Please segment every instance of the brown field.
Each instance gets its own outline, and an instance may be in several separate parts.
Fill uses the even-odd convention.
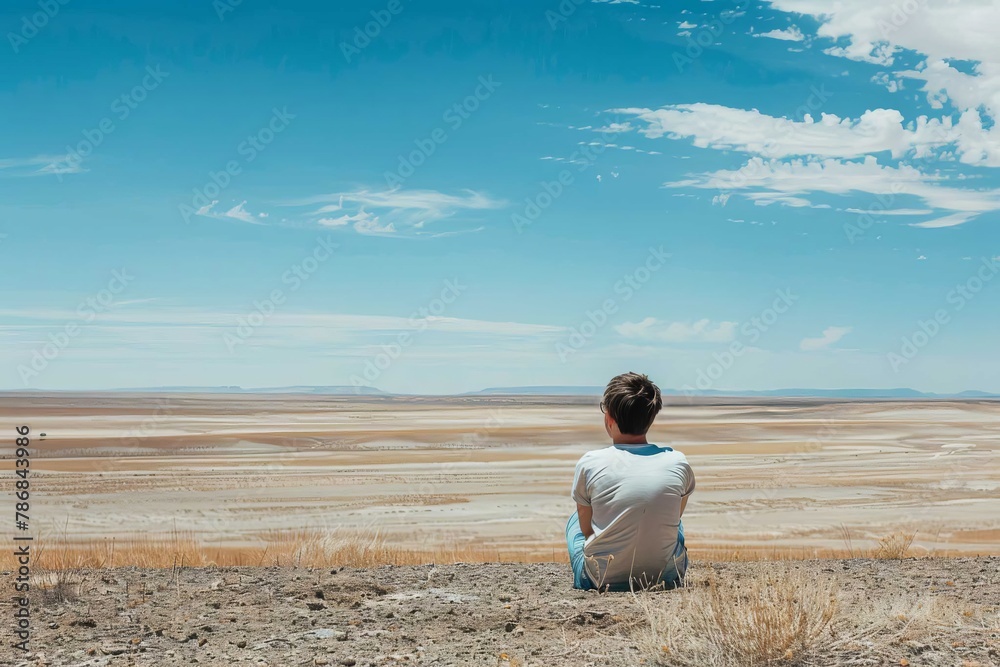
[[[0,420],[9,430],[26,423],[34,436],[31,516],[49,565],[310,565],[455,561],[564,561],[563,527],[573,505],[568,494],[574,463],[584,451],[607,444],[595,399],[566,397],[389,398],[286,395],[72,394],[0,394]],[[685,452],[697,473],[698,487],[684,518],[692,555],[715,560],[873,556],[912,536],[906,555],[1000,554],[1000,401],[882,401],[670,399],[650,438]],[[0,493],[14,490],[11,476],[2,477]],[[14,453],[5,443],[4,459]]]

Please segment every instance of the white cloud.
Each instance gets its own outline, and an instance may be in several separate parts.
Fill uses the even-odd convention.
[[[804,40],[804,35],[798,27],[794,25],[785,30],[777,29],[764,33],[756,33],[754,37],[763,37],[786,41],[791,41],[798,42]]]
[[[816,338],[806,338],[801,341],[799,346],[801,350],[808,351],[812,351],[824,349],[837,342],[852,331],[852,327],[842,327],[832,326],[825,329],[820,337]]]
[[[357,223],[366,223],[372,220],[373,216],[362,208],[355,214],[351,215],[347,214],[333,218],[321,218],[317,220],[317,224],[330,227],[339,227]]]
[[[397,229],[393,223],[387,223],[383,224],[379,222],[379,216],[370,216],[366,219],[360,220],[354,223],[354,228],[358,233],[366,235],[386,235],[396,233]],[[422,224],[418,222],[418,226]]]
[[[833,3],[826,0],[768,0],[776,9],[800,15],[808,15],[821,22],[816,36],[847,44],[826,49],[829,54],[854,60],[892,66],[901,51],[913,52],[925,58],[916,68],[896,71],[894,75],[923,82],[922,90],[933,108],[942,108],[948,101],[962,114],[953,138],[959,146],[960,160],[969,164],[1000,166],[1000,128],[995,122],[1000,116],[1000,53],[996,45],[996,26],[1000,24],[1000,2],[946,2],[922,0],[909,3],[862,0],[844,0]],[[955,59],[974,63],[971,72],[961,70],[954,65]],[[984,109],[991,119],[987,124],[980,116],[979,109]]]
[[[766,115],[756,110],[746,110],[711,104],[696,103],[670,106],[654,110],[646,108],[626,108],[610,109],[611,113],[634,116],[646,125],[638,130],[648,138],[692,139],[695,147],[738,151],[774,158],[805,156],[854,158],[888,150],[894,157],[901,157],[911,150],[925,152],[931,147],[944,145],[951,136],[933,126],[917,125],[912,130],[904,127],[902,113],[893,109],[878,109],[866,111],[856,120],[823,113],[817,121],[807,114],[800,121]]]
[[[449,194],[431,190],[413,190],[393,189],[380,191],[360,189],[287,201],[284,205],[298,207],[322,205],[308,214],[318,223],[325,226],[342,227],[349,225],[360,234],[390,234],[404,232],[415,235],[439,235],[422,231],[428,224],[455,217],[462,213],[495,209],[505,206],[506,202],[492,198],[484,193],[467,189],[459,194]],[[344,210],[341,216],[331,217],[327,214]]]
[[[633,131],[634,129],[630,122],[620,123],[615,123],[613,122],[604,127],[598,128],[597,132],[606,133],[616,133]]]
[[[683,22],[678,23],[678,29],[683,30],[689,30],[693,28],[697,27],[697,25],[686,21],[681,21]]]
[[[262,218],[268,217],[266,213],[256,216],[246,210],[246,200],[223,212],[219,212],[214,209],[219,202],[216,200],[196,210],[196,214],[200,216],[218,219],[236,220],[253,224],[262,224]]]
[[[891,202],[897,197],[916,197],[928,207],[945,211],[942,217],[914,224],[921,227],[941,227],[962,224],[982,213],[1000,210],[1000,189],[974,190],[942,186],[943,177],[924,174],[911,166],[890,167],[881,165],[871,156],[859,162],[843,162],[832,159],[813,162],[798,160],[784,162],[754,157],[738,170],[724,170],[698,175],[685,180],[665,183],[665,188],[691,187],[718,190],[723,193],[738,192],[752,199],[778,201],[788,197],[799,198],[806,194],[819,192],[837,195],[864,193],[883,195],[882,199]],[[877,216],[880,212],[874,207],[871,214]]]
[[[644,340],[676,343],[685,342],[727,342],[733,340],[737,330],[738,322],[730,321],[721,321],[714,324],[709,319],[703,319],[692,322],[664,322],[652,317],[648,317],[639,322],[626,322],[615,326],[615,330],[624,337]]]
[[[244,201],[239,204],[226,211],[223,215],[225,217],[242,221],[254,223],[258,222],[254,216],[245,209],[246,201]]]

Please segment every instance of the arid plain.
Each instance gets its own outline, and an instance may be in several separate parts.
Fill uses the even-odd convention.
[[[97,543],[185,536],[228,554],[265,553],[269,543],[307,535],[349,539],[367,535],[401,548],[430,552],[474,547],[500,560],[564,560],[563,527],[574,506],[568,494],[575,462],[584,451],[607,445],[596,398],[501,396],[443,398],[240,394],[31,394],[0,394],[0,416],[9,429],[25,423],[33,432],[32,518],[42,542]],[[879,538],[896,532],[915,533],[913,554],[1000,554],[1000,401],[841,401],[805,399],[686,399],[669,397],[650,438],[685,452],[697,473],[697,490],[683,519],[693,554],[707,558],[845,555],[873,547]],[[9,494],[13,479],[5,475],[0,490]]]

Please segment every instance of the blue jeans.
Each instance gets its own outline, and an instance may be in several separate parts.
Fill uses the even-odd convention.
[[[585,559],[584,548],[586,539],[580,527],[578,513],[574,512],[570,517],[566,526],[566,537],[571,567],[573,572],[575,589],[587,590],[597,588],[590,579],[585,570]],[[683,523],[679,522],[677,547],[674,556],[675,567],[665,567],[664,575],[669,575],[661,580],[667,589],[677,587],[687,568],[688,560],[683,530]],[[630,591],[629,583],[604,586],[609,590]]]

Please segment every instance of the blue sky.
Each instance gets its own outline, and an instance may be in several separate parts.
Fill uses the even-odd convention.
[[[433,2],[317,3],[226,0],[149,5],[52,1],[6,3],[0,16],[5,38],[0,48],[0,251],[5,269],[0,276],[0,387],[79,389],[181,385],[263,386],[369,384],[391,391],[441,394],[504,385],[600,384],[624,369],[646,371],[664,388],[909,387],[931,391],[1000,390],[1000,278],[1000,129],[1000,51],[993,34],[1000,10],[979,2],[843,3],[803,0],[680,2]]]

